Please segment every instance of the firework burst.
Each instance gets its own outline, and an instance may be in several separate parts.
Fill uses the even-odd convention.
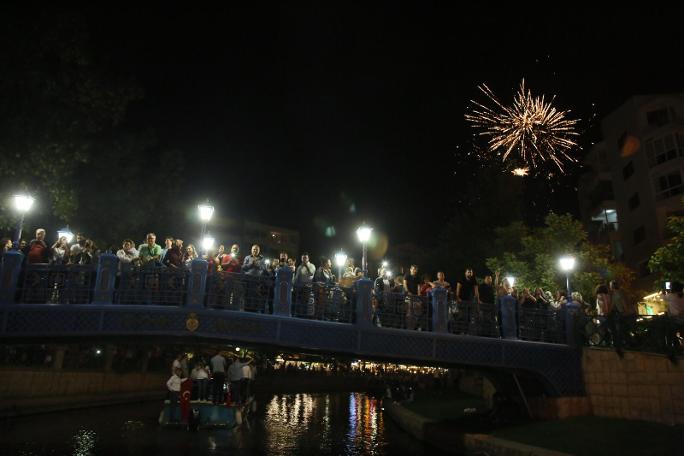
[[[516,168],[511,171],[511,172],[514,176],[523,177],[528,176],[529,172],[529,168]]]
[[[553,163],[562,172],[564,162],[577,160],[568,154],[577,144],[574,140],[579,134],[574,130],[578,120],[566,118],[569,111],[558,111],[552,104],[555,98],[546,101],[544,96],[534,97],[526,87],[523,79],[510,107],[505,106],[485,83],[477,87],[492,103],[491,107],[472,100],[471,114],[465,114],[465,119],[475,128],[479,130],[478,136],[488,137],[488,152],[500,155],[503,161],[507,161],[512,154],[522,165],[519,169],[536,167],[547,162]]]

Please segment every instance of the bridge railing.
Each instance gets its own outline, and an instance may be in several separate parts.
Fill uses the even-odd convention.
[[[665,315],[628,315],[620,316],[616,315],[610,318],[603,316],[582,315],[575,319],[572,329],[579,344],[595,347],[614,347],[619,346],[623,349],[661,353],[673,356],[681,355],[684,350],[684,318]],[[619,342],[614,339],[620,338]]]
[[[337,285],[328,285],[321,283],[312,283],[310,284],[298,284],[293,287],[293,299],[292,316],[299,318],[347,323],[353,323],[353,314],[354,290],[349,287],[341,287]]]
[[[138,267],[128,264],[122,264],[117,279],[113,300],[115,304],[135,304],[140,305],[147,304],[158,305],[181,306],[185,303],[188,283],[188,271],[161,267]]]
[[[411,296],[401,293],[374,293],[372,280],[363,279],[354,282],[352,287],[328,286],[318,283],[293,285],[293,275],[290,268],[284,267],[276,271],[275,279],[221,271],[209,271],[206,260],[194,260],[189,270],[172,269],[160,267],[136,267],[120,263],[114,255],[102,254],[96,266],[25,265],[23,254],[10,251],[4,255],[0,269],[0,305],[20,303],[155,305],[186,307],[190,309],[210,308],[270,314],[278,316],[351,324],[364,328],[376,327],[492,337],[501,337],[502,316],[497,305],[458,301],[444,289],[435,288],[426,296]],[[567,335],[566,314],[519,309],[503,316],[505,323],[515,320],[518,338],[537,341],[574,343],[575,339]]]
[[[207,277],[206,306],[210,308],[263,313],[272,313],[270,307],[273,297],[274,282],[269,278],[252,276],[247,274],[218,271],[210,273]]]
[[[95,279],[95,267],[91,265],[57,265],[33,264],[25,266],[20,277],[18,296],[18,302],[23,303],[78,304],[89,304],[92,300]]]
[[[530,307],[520,307],[519,333],[521,339],[526,340],[561,343],[565,341],[564,322],[564,313],[558,310]]]
[[[414,330],[431,331],[431,321],[430,317],[432,304],[431,299],[427,296],[420,296],[410,295],[403,293],[385,293],[381,298],[377,300],[377,323],[383,327]]]

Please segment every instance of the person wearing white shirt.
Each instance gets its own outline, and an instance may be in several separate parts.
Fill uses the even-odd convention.
[[[196,364],[191,373],[191,377],[197,386],[198,394],[198,399],[201,401],[207,401],[207,389],[208,381],[209,377],[208,370],[204,362],[200,362]]]
[[[124,240],[122,245],[122,249],[118,250],[117,255],[118,259],[121,264],[128,264],[136,262],[140,253],[135,249],[133,241],[129,239]]]
[[[242,393],[243,367],[249,364],[251,361],[246,358],[238,359],[236,356],[228,369],[228,377],[230,382],[231,388],[232,402],[238,404],[242,403]]]
[[[179,422],[176,418],[176,410],[181,388],[181,384],[185,379],[181,378],[182,370],[179,368],[174,371],[172,376],[168,379],[166,383],[169,393],[169,422]]]

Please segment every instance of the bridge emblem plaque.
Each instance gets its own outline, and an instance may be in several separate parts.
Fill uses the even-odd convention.
[[[197,330],[199,326],[199,321],[197,317],[196,313],[190,313],[186,321],[186,328],[188,331],[193,332]]]

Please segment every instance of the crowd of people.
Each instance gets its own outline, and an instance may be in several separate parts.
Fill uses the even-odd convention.
[[[171,375],[166,384],[169,394],[170,416],[175,418],[175,411],[180,395],[182,383],[186,381],[192,382],[191,395],[191,400],[201,403],[211,403],[215,405],[229,402],[234,405],[243,405],[252,395],[252,386],[257,374],[257,367],[251,358],[244,356],[236,356],[230,357],[230,363],[222,351],[218,350],[208,361],[203,356],[193,357],[191,361],[187,353],[179,353],[171,365]]]

